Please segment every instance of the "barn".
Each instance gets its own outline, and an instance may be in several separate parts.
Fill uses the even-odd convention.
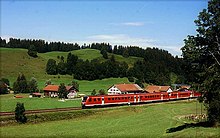
[[[174,91],[172,90],[171,86],[160,86],[154,85],[150,85],[146,87],[145,90],[146,91],[150,93],[161,92],[168,92],[169,93]]]
[[[47,97],[58,97],[58,93],[59,85],[48,85],[42,90],[44,91],[44,95]],[[76,97],[78,90],[73,86],[66,86],[67,91],[69,92],[67,96],[68,98],[72,98]]]
[[[116,84],[112,86],[108,89],[108,95],[121,94],[132,94],[141,93],[145,91],[139,86],[140,85],[135,84]]]

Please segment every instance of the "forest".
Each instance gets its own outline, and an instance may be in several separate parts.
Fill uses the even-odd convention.
[[[84,61],[80,59],[76,56],[70,53],[68,54],[67,59],[58,56],[59,60],[57,64],[55,59],[49,59],[45,68],[46,74],[54,75],[59,74],[63,75],[65,74],[74,75],[74,78],[80,80],[91,80],[108,78],[113,77],[128,77],[130,81],[138,81],[142,83],[148,83],[160,85],[168,85],[172,83],[185,83],[185,75],[183,69],[187,67],[184,67],[183,59],[176,57],[172,56],[168,51],[156,48],[149,48],[144,49],[140,47],[136,46],[129,46],[115,45],[113,46],[108,43],[100,43],[84,44],[81,46],[77,43],[51,42],[47,42],[44,40],[26,39],[22,39],[10,38],[8,42],[4,39],[0,38],[1,47],[12,48],[21,48],[28,49],[28,54],[33,57],[37,57],[37,53],[44,53],[54,51],[58,51],[69,52],[73,50],[78,50],[87,48],[100,50],[100,52],[105,60],[105,61],[94,60],[90,61]],[[113,54],[122,55],[125,59],[131,56],[140,57],[142,59],[135,62],[133,66],[129,67],[127,63],[123,62],[118,62],[115,58]],[[171,82],[171,74],[175,74],[174,75],[176,79],[175,82]],[[113,53],[110,57],[109,53]]]

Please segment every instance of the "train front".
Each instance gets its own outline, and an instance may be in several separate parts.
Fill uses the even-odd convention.
[[[86,106],[86,101],[88,97],[89,96],[85,96],[81,98],[83,99],[82,100],[81,104],[82,108],[85,108]]]

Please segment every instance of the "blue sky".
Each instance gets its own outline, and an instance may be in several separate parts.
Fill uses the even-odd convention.
[[[102,0],[92,1],[85,0],[81,1],[75,0],[63,0],[65,1],[51,0],[47,1],[41,0],[40,1],[34,0],[27,1],[27,0],[20,1],[14,0],[1,0],[1,37],[7,39],[11,37],[33,39],[43,39],[47,41],[59,41],[77,43],[81,44],[85,43],[100,42],[107,42],[113,45],[132,45],[139,46],[144,48],[149,47],[156,47],[167,50],[174,55],[180,56],[181,52],[180,48],[184,45],[183,39],[187,37],[187,35],[196,35],[196,28],[194,21],[202,9],[207,8],[207,0],[155,0],[142,0],[136,1],[132,0],[106,1]]]

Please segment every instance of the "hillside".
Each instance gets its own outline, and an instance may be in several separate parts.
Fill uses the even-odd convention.
[[[12,87],[13,83],[16,79],[19,73],[24,73],[26,77],[27,81],[28,80],[32,77],[36,78],[38,82],[39,88],[42,89],[46,80],[51,79],[52,83],[56,84],[60,84],[62,82],[66,84],[70,83],[72,80],[72,76],[68,75],[47,75],[45,71],[46,64],[48,60],[48,59],[52,58],[58,61],[57,56],[64,56],[65,60],[69,52],[56,52],[38,53],[38,58],[33,58],[27,55],[27,49],[11,48],[0,48],[0,52],[1,58],[0,57],[1,65],[0,71],[1,73],[1,78],[3,77],[9,79]],[[91,91],[94,89],[105,89],[114,83],[128,83],[127,79],[125,78],[113,78],[109,79],[104,79],[104,81],[96,80],[98,81],[79,81],[80,85],[80,90],[85,91]],[[75,50],[70,52],[75,55],[77,55],[80,59],[87,60],[98,59],[100,62],[105,60],[100,53],[99,50],[89,49],[82,49],[80,50]],[[114,55],[116,60],[121,62],[123,61],[127,62],[130,67],[136,61],[141,58],[133,57],[125,58],[119,55]]]

